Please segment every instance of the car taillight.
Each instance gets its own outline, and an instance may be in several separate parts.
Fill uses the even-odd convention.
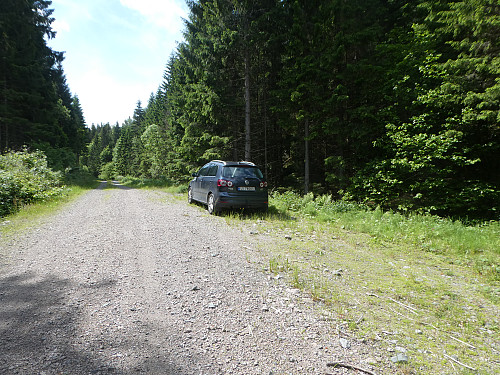
[[[268,185],[268,183],[266,182],[261,182],[260,185],[261,188],[267,187]]]
[[[226,180],[222,179],[219,179],[217,183],[217,186],[220,187],[232,187],[234,182]]]

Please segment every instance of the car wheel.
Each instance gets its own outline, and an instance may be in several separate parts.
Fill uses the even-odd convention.
[[[207,209],[209,214],[216,214],[218,210],[217,209],[215,202],[215,197],[212,195],[214,194],[209,194],[207,202]]]
[[[188,193],[188,202],[189,204],[193,203],[192,190],[191,186],[190,188],[189,186]]]

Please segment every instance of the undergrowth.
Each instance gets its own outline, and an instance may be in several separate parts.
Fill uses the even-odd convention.
[[[60,210],[63,205],[72,201],[89,190],[97,187],[99,183],[88,171],[77,169],[68,170],[64,175],[60,173],[62,183],[58,189],[58,193],[42,199],[23,204],[14,212],[2,218],[0,225],[0,233],[3,238],[16,234],[26,229],[31,227],[45,217],[52,214],[58,210]]]
[[[62,185],[62,173],[51,170],[48,166],[46,156],[40,151],[31,152],[27,150],[21,151],[11,151],[0,156],[0,217],[19,211],[25,205],[48,200],[59,195],[63,194],[64,187]]]

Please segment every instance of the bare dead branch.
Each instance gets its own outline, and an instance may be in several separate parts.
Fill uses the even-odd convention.
[[[349,369],[360,371],[371,375],[376,375],[376,374],[369,370],[353,365],[341,362],[330,362],[332,363],[327,363],[327,367],[331,367],[335,368],[338,367],[343,367]]]
[[[464,367],[473,371],[476,371],[477,369],[471,367],[457,360],[446,354],[443,354],[445,357],[454,362]]]

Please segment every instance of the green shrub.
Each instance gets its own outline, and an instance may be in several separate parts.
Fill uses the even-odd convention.
[[[12,212],[17,205],[16,197],[18,197],[20,192],[20,187],[12,175],[5,171],[0,170],[0,217],[7,215]]]
[[[283,193],[275,192],[271,193],[271,198],[277,209],[284,211],[289,211],[301,213],[313,216],[321,215],[324,216],[332,215],[338,213],[344,213],[354,211],[365,211],[366,207],[357,203],[345,201],[334,201],[331,195],[320,195],[315,197],[312,192],[306,195],[301,195],[291,191],[287,191]]]
[[[40,151],[30,152],[24,150],[16,152],[12,151],[0,156],[0,216],[4,216],[14,212],[24,205],[38,201],[42,201],[57,195],[61,194],[63,189],[62,184],[62,174],[59,172],[55,172],[48,168],[47,159],[44,153]]]

